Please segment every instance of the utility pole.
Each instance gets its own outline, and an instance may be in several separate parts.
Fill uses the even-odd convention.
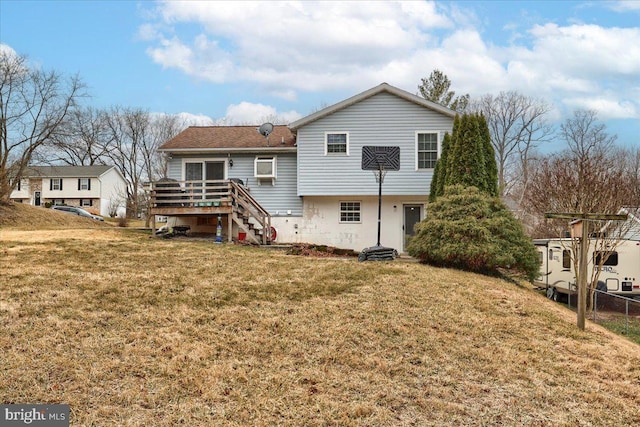
[[[576,221],[572,225],[576,228],[580,229],[580,242],[579,265],[576,278],[578,289],[577,316],[577,325],[580,330],[585,330],[586,307],[588,291],[587,286],[587,268],[588,262],[589,236],[588,227],[589,221],[603,220],[616,221],[622,221],[627,220],[627,215],[582,213],[546,213],[545,218],[564,219],[568,219]],[[574,234],[572,232],[572,238],[576,238]]]

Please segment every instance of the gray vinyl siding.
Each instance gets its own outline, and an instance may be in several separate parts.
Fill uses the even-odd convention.
[[[242,154],[234,153],[229,156],[233,161],[233,167],[227,168],[228,178],[238,178],[248,187],[252,196],[272,215],[287,216],[287,211],[291,211],[291,216],[302,216],[302,199],[297,196],[296,153],[260,154]],[[276,156],[277,177],[272,185],[270,180],[259,184],[258,179],[254,177],[254,161],[257,155],[264,156]],[[169,177],[178,180],[183,180],[182,164],[184,159],[192,158],[201,161],[206,158],[206,155],[180,155],[174,154],[169,163],[168,173]],[[210,157],[217,160],[224,158],[228,159],[227,154],[215,154]]]
[[[258,154],[232,154],[234,165],[229,171],[229,178],[240,178],[246,186],[248,186],[253,197],[273,216],[286,216],[289,209],[292,216],[302,216],[302,199],[297,196],[296,153],[275,153],[277,177],[272,185],[270,180],[264,180],[260,184],[258,179],[254,177],[254,161]],[[260,156],[271,156],[271,154],[260,154]]]
[[[361,159],[362,147],[366,145],[400,146],[400,170],[387,172],[382,191],[384,195],[428,195],[433,170],[416,170],[416,131],[437,132],[439,148],[446,131],[451,133],[453,118],[444,115],[388,93],[383,92],[300,128],[297,135],[298,155],[298,195],[378,195],[378,186],[372,172],[361,170]],[[349,156],[325,155],[325,132],[349,132]]]

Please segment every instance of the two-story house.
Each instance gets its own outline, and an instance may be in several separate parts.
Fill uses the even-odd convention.
[[[36,206],[43,206],[47,204],[76,206],[94,209],[104,216],[115,213],[122,216],[126,211],[125,198],[126,182],[122,175],[115,166],[96,165],[92,166],[34,166],[27,169],[11,194],[11,200]]]
[[[442,106],[384,83],[285,126],[276,126],[267,138],[258,133],[256,126],[220,127],[191,127],[159,148],[170,156],[169,173],[179,191],[169,194],[162,203],[156,200],[155,214],[172,216],[194,227],[217,227],[219,217],[228,239],[253,233],[253,229],[274,228],[279,242],[309,242],[359,250],[376,244],[378,216],[378,185],[372,172],[361,168],[362,146],[392,146],[400,148],[400,170],[386,173],[383,185],[381,243],[403,252],[407,235],[413,234],[413,225],[423,219],[435,162],[439,156],[443,135],[452,130],[455,112]],[[208,204],[206,195],[213,192],[216,185],[220,200]],[[250,206],[252,201],[242,200],[244,190],[260,208]],[[256,239],[264,243],[273,232]],[[266,214],[257,214],[261,207]]]

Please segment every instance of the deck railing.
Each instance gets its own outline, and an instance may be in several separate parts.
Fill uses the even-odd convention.
[[[153,208],[177,208],[194,207],[217,206],[227,206],[231,204],[231,188],[230,181],[220,180],[211,180],[209,181],[160,181],[151,183],[151,203]]]
[[[231,180],[200,180],[196,181],[159,181],[150,183],[151,213],[172,216],[207,214],[230,214],[235,222],[244,227],[242,223],[243,218],[252,219],[256,229],[262,230],[261,240],[263,244],[269,243],[271,235],[271,216],[250,193],[247,188],[240,184]]]

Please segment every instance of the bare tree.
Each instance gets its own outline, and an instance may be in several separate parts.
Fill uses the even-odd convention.
[[[143,213],[148,202],[146,193],[143,188],[144,183],[167,175],[167,160],[166,156],[158,152],[159,146],[180,132],[185,126],[184,120],[176,115],[154,114],[138,109],[114,107],[106,113],[105,120],[109,135],[109,143],[106,155],[109,159],[120,171],[127,181],[126,198],[128,215],[135,217]]]
[[[609,151],[613,146],[617,138],[617,135],[609,135],[606,130],[606,125],[598,121],[597,116],[597,112],[593,110],[578,110],[573,113],[572,117],[566,120],[561,126],[561,135],[566,142],[570,151],[580,160],[589,158],[590,156]]]
[[[158,148],[164,143],[175,136],[187,127],[186,121],[177,115],[157,114],[153,114],[150,118],[150,128],[148,133],[148,137],[143,147],[143,155],[145,163],[145,174],[150,181],[167,176],[168,159],[165,154],[158,152]]]
[[[107,156],[119,170],[127,182],[126,194],[127,206],[127,214],[131,217],[136,217],[140,212],[140,197],[142,190],[142,185],[145,179],[144,174],[145,165],[143,151],[143,146],[145,145],[150,121],[148,112],[138,109],[114,107],[106,114],[106,122],[110,135],[110,142]]]
[[[622,150],[618,156],[618,160],[625,168],[627,177],[628,177],[632,191],[632,205],[640,208],[640,147],[634,147],[636,148]]]
[[[109,148],[111,135],[107,126],[106,112],[90,107],[73,110],[65,122],[59,134],[54,137],[47,156],[51,163],[63,163],[75,166],[83,166],[99,164],[104,164],[107,159],[106,155]]]
[[[567,143],[567,149],[560,153],[551,155],[539,161],[531,169],[531,179],[525,195],[525,206],[540,217],[546,212],[582,214],[617,214],[623,207],[638,204],[636,185],[629,171],[630,164],[620,160],[626,153],[614,145],[615,137],[608,134],[605,126],[598,123],[594,112],[578,111],[561,125],[561,133]],[[610,222],[603,220],[584,221],[583,227],[588,227],[589,243],[597,255],[588,260],[590,274],[587,278],[588,288],[588,301],[592,301],[602,267],[621,242],[631,226],[631,222],[623,223]],[[566,219],[541,222],[537,233],[539,237],[553,237],[562,236],[568,227]],[[581,242],[577,235],[565,244],[571,252],[575,272],[579,271],[578,265],[579,259],[578,255]]]
[[[0,49],[0,203],[8,203],[12,190],[32,160],[36,150],[51,141],[60,131],[61,125],[82,95],[83,85],[77,76],[65,79],[55,71],[45,71],[35,68],[29,68],[26,57],[17,55],[7,49]]]
[[[542,100],[529,97],[514,91],[502,92],[497,96],[485,95],[472,104],[471,110],[482,112],[486,119],[491,133],[491,141],[495,151],[498,170],[498,183],[500,195],[510,194],[513,187],[518,187],[519,198],[518,202],[522,202],[523,189],[528,185],[529,179],[528,175],[519,173],[528,170],[527,165],[531,158],[532,152],[541,144],[550,140],[553,134],[553,128],[545,121],[545,115],[550,111],[550,107]]]

